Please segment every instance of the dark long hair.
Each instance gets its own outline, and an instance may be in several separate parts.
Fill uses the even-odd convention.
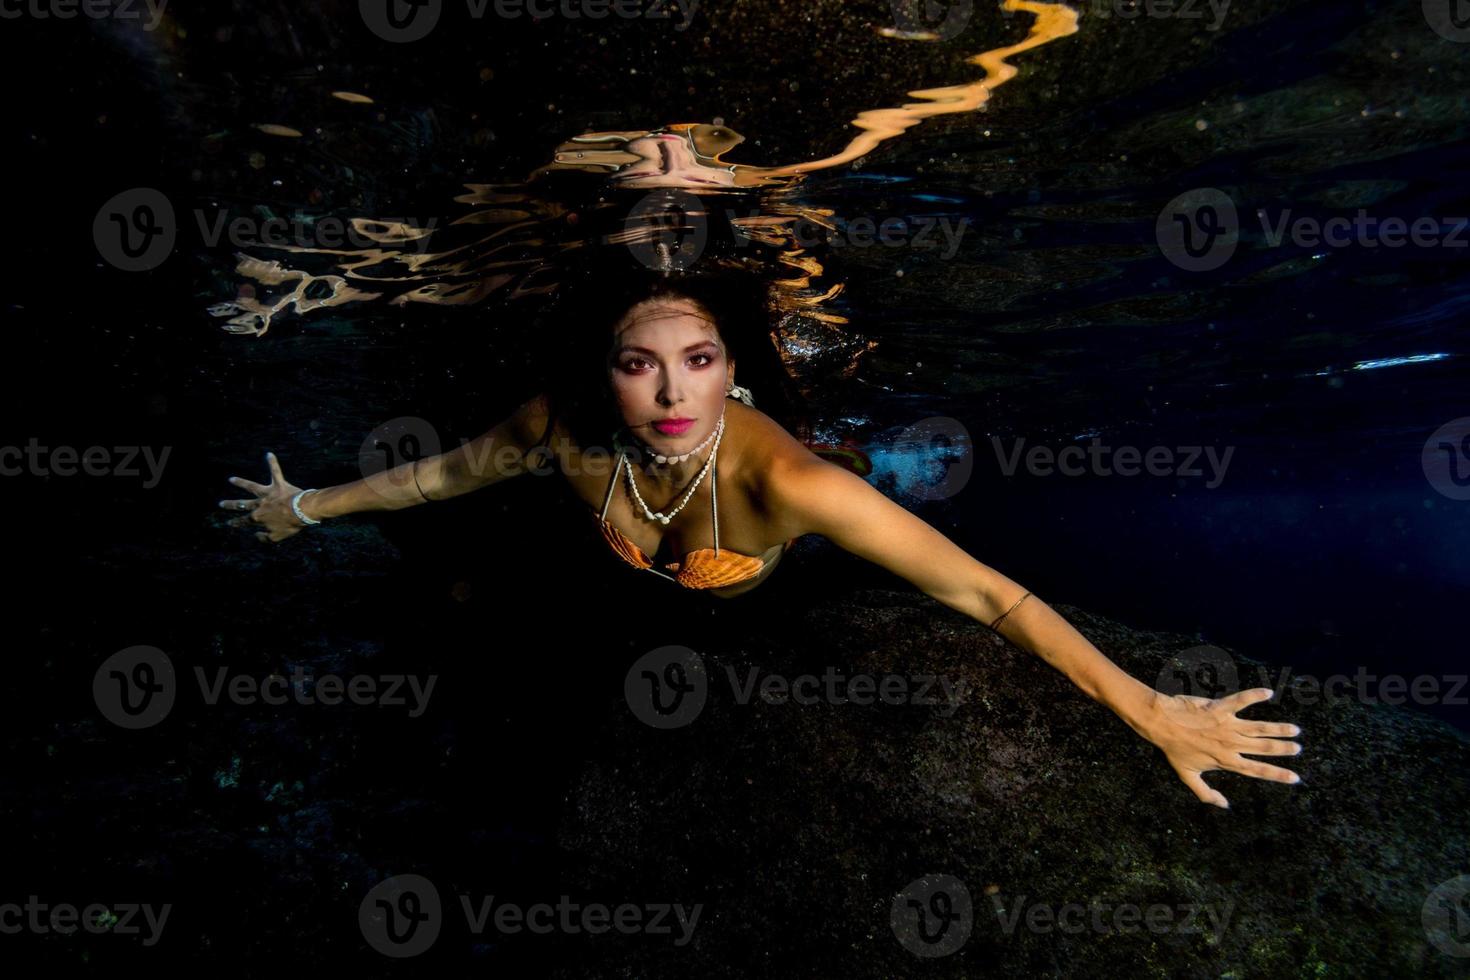
[[[543,385],[554,417],[562,421],[580,447],[610,447],[612,435],[622,424],[609,379],[613,327],[632,306],[649,299],[680,298],[692,301],[712,319],[729,356],[736,361],[735,383],[751,390],[754,406],[802,442],[811,441],[810,409],[784,365],[777,344],[775,316],[767,278],[737,260],[708,260],[685,271],[666,273],[623,259],[614,252],[569,273],[540,319]]]

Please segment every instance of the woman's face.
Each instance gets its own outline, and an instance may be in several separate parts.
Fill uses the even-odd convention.
[[[644,301],[630,308],[615,327],[610,365],[610,386],[624,422],[633,435],[660,453],[677,455],[691,450],[711,434],[723,411],[727,388],[733,381],[735,360],[727,358],[714,324],[690,301],[680,297]]]

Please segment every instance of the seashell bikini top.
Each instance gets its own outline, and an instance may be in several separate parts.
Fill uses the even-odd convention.
[[[763,557],[750,556],[719,547],[719,536],[716,487],[717,473],[717,459],[711,463],[711,507],[715,547],[694,550],[684,555],[682,561],[668,563],[664,566],[668,571],[660,570],[646,553],[606,519],[606,514],[626,457],[619,451],[618,461],[607,489],[601,513],[596,515],[589,507],[588,514],[596,520],[598,528],[614,552],[635,568],[648,570],[690,589],[713,589],[726,587],[747,581],[760,575],[767,564]],[[796,539],[792,537],[781,546],[783,550],[790,548]],[[549,438],[552,426],[549,422],[547,432]]]
[[[714,482],[717,478],[717,460],[711,463],[711,488],[714,547],[699,549],[687,553],[681,562],[671,562],[665,566],[673,575],[654,567],[653,561],[636,545],[606,519],[606,513],[625,459],[620,452],[598,521],[598,527],[614,551],[632,566],[652,571],[690,589],[712,589],[730,586],[757,577],[765,567],[765,558],[746,555],[719,547],[717,501]],[[783,550],[795,542],[794,538],[784,543]]]

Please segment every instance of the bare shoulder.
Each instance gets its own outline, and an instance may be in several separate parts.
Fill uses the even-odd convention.
[[[780,480],[792,478],[812,465],[831,465],[817,456],[772,418],[757,409],[733,400],[727,409],[730,430],[736,436],[732,450],[739,481],[757,507],[768,511],[776,501],[775,488]]]
[[[839,543],[847,541],[855,521],[870,527],[895,527],[911,516],[856,473],[817,455],[768,416],[743,405],[742,431],[748,434],[741,447],[742,481],[750,494],[754,507],[761,513],[773,535],[788,538],[815,532]]]

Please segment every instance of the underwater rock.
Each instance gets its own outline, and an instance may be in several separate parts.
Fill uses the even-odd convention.
[[[689,646],[703,663],[704,702],[692,716],[658,729],[643,722],[630,702],[611,703],[563,816],[560,838],[573,895],[604,902],[704,904],[691,939],[679,946],[679,924],[660,936],[607,932],[570,943],[573,959],[557,976],[722,977],[1057,975],[1261,976],[1298,975],[1461,975],[1470,936],[1454,932],[1453,902],[1434,903],[1431,892],[1470,870],[1464,822],[1470,740],[1444,723],[1398,707],[1294,698],[1294,687],[1240,716],[1298,723],[1303,753],[1282,763],[1303,777],[1290,786],[1218,771],[1204,777],[1232,801],[1229,811],[1201,803],[1177,778],[1161,752],[1043,661],[923,594],[870,590],[736,630],[704,629]],[[1198,638],[1135,630],[1076,608],[1054,603],[1056,610],[1117,664],[1149,683]],[[948,677],[960,690],[958,705],[937,704],[829,703],[819,684],[825,673]],[[806,673],[815,704],[760,696],[767,674],[793,681]],[[909,918],[920,908],[936,916],[924,926]],[[1431,942],[1430,920],[1449,924]]]

